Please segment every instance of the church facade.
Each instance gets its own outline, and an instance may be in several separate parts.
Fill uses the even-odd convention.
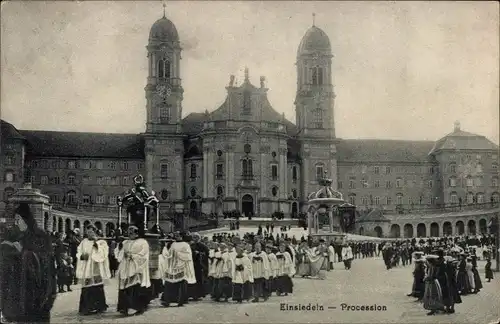
[[[115,206],[117,197],[131,187],[134,174],[143,173],[149,189],[156,192],[164,211],[194,211],[209,214],[237,210],[246,215],[269,217],[275,212],[283,212],[286,216],[298,214],[306,208],[306,196],[318,189],[318,180],[326,176],[333,179],[333,186],[343,193],[345,200],[361,208],[377,207],[389,211],[448,205],[486,203],[499,200],[498,183],[498,146],[483,136],[462,131],[456,122],[454,131],[437,141],[361,140],[339,139],[335,135],[332,50],[329,38],[324,31],[314,25],[307,30],[298,47],[296,63],[297,87],[295,100],[296,124],[292,123],[274,109],[268,99],[265,77],[260,76],[260,85],[251,84],[249,70],[240,86],[235,84],[234,76],[230,76],[224,103],[210,112],[191,113],[183,118],[182,104],[183,98],[181,49],[178,31],[170,20],[164,17],[152,24],[147,47],[148,73],[145,90],[147,118],[145,132],[141,134],[110,134],[19,130],[3,120],[1,126],[2,159],[0,188],[4,202],[23,183],[25,174],[29,174],[32,185],[50,197],[52,204],[82,208]]]

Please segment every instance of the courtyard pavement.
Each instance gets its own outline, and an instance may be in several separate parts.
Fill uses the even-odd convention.
[[[294,278],[294,293],[286,297],[272,296],[267,302],[238,304],[228,303],[217,303],[207,300],[192,302],[184,307],[163,308],[155,301],[149,310],[142,316],[125,318],[116,313],[117,291],[116,279],[106,289],[106,297],[110,307],[106,313],[101,315],[80,317],[77,313],[80,290],[76,286],[73,292],[67,292],[59,295],[52,312],[52,323],[79,323],[83,322],[94,323],[451,323],[489,324],[500,319],[500,284],[498,277],[489,283],[483,282],[485,287],[479,294],[463,297],[463,303],[456,306],[456,314],[428,316],[421,305],[405,295],[411,290],[413,266],[403,267],[386,270],[381,258],[354,259],[352,270],[348,271],[344,270],[341,264],[335,264],[335,269],[327,273],[326,280]],[[348,310],[346,306],[365,306],[373,306],[379,311]],[[283,310],[288,307],[296,307],[301,310]],[[478,266],[484,270],[484,263],[480,262]],[[483,279],[485,273],[480,272]]]

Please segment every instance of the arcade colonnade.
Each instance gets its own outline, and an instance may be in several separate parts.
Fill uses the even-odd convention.
[[[102,231],[105,236],[109,236],[111,230],[114,230],[116,226],[116,220],[99,217],[100,218],[78,215],[74,215],[54,210],[52,210],[51,216],[48,211],[44,213],[43,225],[43,229],[49,232],[67,233],[76,229],[83,231],[85,227],[91,224],[95,225],[97,229]]]
[[[472,235],[487,234],[489,230],[488,225],[490,221],[495,215],[495,213],[490,213],[472,216],[439,217],[439,215],[434,215],[434,217],[425,216],[418,218],[413,218],[392,220],[384,224],[380,223],[365,224],[358,228],[358,234],[363,235],[366,231],[371,229],[377,237],[400,238],[439,237],[461,235]]]

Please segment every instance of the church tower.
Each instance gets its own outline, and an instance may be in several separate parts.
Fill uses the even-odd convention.
[[[183,91],[180,74],[181,47],[177,30],[174,24],[166,17],[164,8],[163,17],[157,20],[151,28],[147,47],[148,69],[147,84],[145,88],[147,118],[145,138],[145,151],[146,171],[145,180],[150,189],[156,191],[161,202],[166,202],[179,210],[183,204],[183,177],[184,173],[183,159],[184,151],[182,127],[182,107]]]
[[[296,123],[299,130],[297,137],[301,143],[301,152],[303,159],[302,169],[303,179],[302,197],[307,197],[317,186],[314,182],[325,176],[334,180],[332,185],[335,189],[337,185],[337,172],[334,119],[334,105],[335,95],[332,82],[332,51],[330,41],[326,33],[315,25],[313,14],[313,25],[307,31],[301,41],[298,49],[296,65],[297,71],[297,90],[295,103],[296,115]]]

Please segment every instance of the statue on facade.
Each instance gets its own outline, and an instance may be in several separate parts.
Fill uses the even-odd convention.
[[[230,75],[230,79],[229,86],[232,87],[234,86],[235,78],[235,76],[234,75]]]
[[[265,76],[261,76],[260,79],[260,86],[261,88],[265,88]]]

